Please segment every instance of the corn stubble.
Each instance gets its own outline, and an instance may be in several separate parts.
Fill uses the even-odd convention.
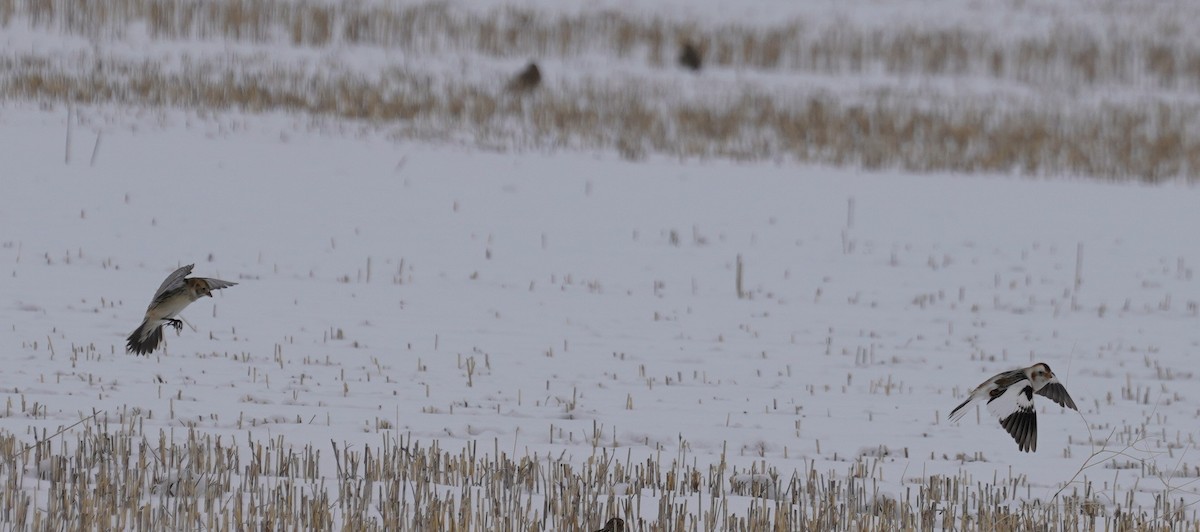
[[[968,474],[905,478],[902,496],[882,493],[874,456],[860,456],[847,462],[847,470],[818,473],[815,467],[788,475],[759,460],[746,470],[722,462],[702,468],[680,464],[686,460],[633,459],[631,453],[600,447],[579,464],[544,455],[509,456],[493,441],[491,453],[479,451],[479,441],[455,452],[410,438],[385,436],[379,444],[351,446],[332,441],[329,448],[293,447],[281,437],[262,440],[207,435],[196,432],[145,434],[143,420],[129,413],[111,421],[102,412],[55,436],[45,435],[28,448],[11,434],[0,435],[0,483],[0,523],[11,529],[228,529],[248,525],[255,529],[364,530],[581,530],[598,528],[611,517],[621,517],[636,530],[866,530],[891,529],[1026,530],[1048,527],[1064,530],[1144,530],[1200,526],[1186,505],[1162,499],[1155,504],[1154,514],[1116,510],[1086,481],[1048,503],[1013,503],[1043,489],[1026,484],[1023,477],[981,482]]]

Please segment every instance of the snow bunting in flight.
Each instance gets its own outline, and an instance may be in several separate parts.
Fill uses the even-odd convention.
[[[204,296],[212,297],[212,291],[236,285],[238,283],[209,278],[184,278],[193,271],[194,264],[182,267],[176,270],[166,278],[155,294],[146,312],[144,320],[139,327],[130,334],[127,340],[127,352],[146,356],[158,347],[162,339],[162,326],[169,324],[178,331],[182,329],[182,320],[173,318],[191,303]]]
[[[966,400],[950,412],[949,419],[956,422],[966,414],[965,406],[977,400],[986,399],[989,412],[998,418],[1001,424],[1018,444],[1020,451],[1031,452],[1036,450],[1037,442],[1036,412],[1033,403],[1033,394],[1042,395],[1067,408],[1078,410],[1074,402],[1046,363],[1039,363],[1029,367],[1003,372],[987,380],[974,389]]]

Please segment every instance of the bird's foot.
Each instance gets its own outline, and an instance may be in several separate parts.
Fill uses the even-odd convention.
[[[174,327],[177,333],[181,331],[183,327],[183,322],[178,319],[167,319],[167,325]]]

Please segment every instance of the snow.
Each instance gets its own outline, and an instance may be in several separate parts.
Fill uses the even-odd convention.
[[[756,498],[782,499],[776,479],[807,475],[873,484],[880,501],[905,501],[910,488],[939,475],[1012,488],[1003,504],[1050,503],[1060,489],[1100,492],[1107,511],[1155,512],[1158,499],[1177,499],[1196,520],[1200,383],[1193,360],[1200,351],[1199,190],[1180,184],[1113,184],[1077,177],[1033,180],[987,175],[915,174],[796,164],[649,157],[636,163],[584,145],[550,152],[531,138],[485,150],[459,130],[440,143],[411,140],[381,124],[285,114],[33,102],[0,98],[0,361],[0,433],[28,444],[50,440],[67,457],[90,429],[76,423],[96,413],[105,429],[179,443],[208,435],[234,447],[281,438],[290,448],[322,448],[321,481],[337,483],[331,447],[362,450],[392,443],[546,461],[582,469],[600,455],[630,467],[648,462],[732,466],[714,489],[737,515],[749,516]],[[291,47],[285,43],[155,39],[135,22],[101,37],[15,23],[0,30],[10,56],[43,58],[87,72],[96,62],[144,61],[169,74],[215,64],[214,73],[346,73],[374,80],[409,71],[434,83],[498,84],[527,61],[518,53],[493,57],[432,39],[407,52],[381,47]],[[1016,101],[1089,113],[1108,101],[1194,100],[1195,95],[1136,80],[1083,88],[954,74],[909,78],[872,67],[831,71],[716,69],[694,77],[586,47],[541,60],[549,85],[642,83],[651,100],[717,101],[742,91],[788,95],[844,91],[846,98],[912,97],[935,107],[946,98]],[[717,26],[848,21],[850,28],[946,26],[1013,40],[1041,36],[1055,20],[1136,40],[1196,11],[1191,2],[944,2],[935,0],[719,3],[510,0],[504,6],[562,12],[617,10]],[[1038,397],[1038,452],[1023,454],[982,405],[954,424],[945,419],[971,388],[995,373],[1040,361],[1049,363],[1081,409],[1077,414]],[[186,327],[150,358],[124,354],[124,343],[165,275],[193,262],[196,274],[239,283],[185,309]],[[44,509],[61,458],[27,454],[21,487]],[[648,527],[666,496],[616,481],[591,495],[634,499]],[[165,473],[146,496],[177,497],[182,483],[220,483],[189,470]],[[449,9],[494,13],[490,4],[451,2]],[[437,488],[452,499],[460,485]],[[698,520],[704,506],[682,509]]]
[[[841,471],[854,456],[877,457],[884,491],[898,496],[906,483],[931,474],[1027,477],[1033,499],[1048,500],[1113,429],[1111,449],[1136,444],[1129,453],[1154,467],[1120,472],[1089,470],[1083,478],[1136,490],[1142,505],[1172,485],[1172,495],[1196,502],[1195,452],[1197,313],[1196,189],[859,171],[818,167],[656,159],[634,164],[605,153],[504,153],[388,140],[375,133],[306,126],[297,117],[224,115],[202,120],[182,112],[151,113],[133,125],[105,127],[95,164],[90,164],[95,132],[75,127],[69,161],[63,162],[67,109],[8,104],[2,118],[5,206],[0,211],[3,370],[0,385],[11,401],[39,404],[41,415],[16,412],[0,420],[0,429],[28,439],[34,430],[56,431],[91,413],[142,409],[145,426],[183,437],[182,427],[227,437],[284,438],[292,445],[378,444],[381,420],[396,434],[452,449],[477,441],[519,455],[561,456],[576,464],[593,454],[593,443],[642,457],[676,451],[699,463],[763,464],[783,471]],[[1039,452],[1025,455],[985,412],[953,425],[943,419],[971,387],[994,373],[1036,361],[1049,362],[1081,408],[1082,416],[1040,399]],[[240,283],[182,313],[193,329],[167,335],[167,348],[146,359],[123,354],[123,343],[161,279],[177,266],[194,262],[197,274]],[[734,291],[737,258],[744,263],[745,299]],[[743,472],[730,486],[759,482]],[[1078,250],[1083,284],[1074,289]]]

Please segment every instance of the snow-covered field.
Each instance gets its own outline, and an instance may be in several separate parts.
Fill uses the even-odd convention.
[[[94,166],[78,132],[71,161],[64,165],[65,114],[9,105],[3,116],[6,203],[0,215],[4,291],[2,383],[10,404],[0,426],[26,443],[99,411],[111,416],[137,408],[146,432],[182,438],[190,429],[239,442],[282,437],[292,445],[361,447],[399,436],[453,450],[474,443],[515,456],[536,455],[578,465],[604,448],[636,463],[650,457],[708,464],[725,460],[738,469],[844,473],[860,455],[886,454],[871,464],[881,491],[898,496],[923,476],[968,474],[972,482],[1020,478],[1013,502],[1050,499],[1101,445],[1120,452],[1074,480],[1125,505],[1125,491],[1143,508],[1162,495],[1197,501],[1197,355],[1196,191],[1190,188],[861,173],[827,168],[664,161],[628,163],[606,154],[507,155],[307,129],[295,118],[227,116],[201,122],[180,113],[164,113],[135,127],[107,129]],[[1042,401],[1039,452],[1022,454],[985,411],[955,427],[943,420],[967,389],[995,372],[1041,360],[1054,367],[1082,409],[1083,417]],[[123,343],[161,279],[176,266],[193,262],[197,273],[241,283],[183,313],[191,326],[150,359],[124,355]],[[735,291],[737,258],[744,264],[743,299]],[[46,489],[27,474],[23,489]]]
[[[648,157],[633,163],[606,149],[491,151],[465,143],[401,140],[377,125],[283,113],[253,114],[4,99],[0,104],[0,384],[3,394],[0,523],[35,528],[65,513],[73,525],[106,519],[104,527],[216,528],[233,524],[438,527],[491,525],[499,529],[592,530],[617,515],[637,530],[769,528],[771,522],[845,527],[1022,528],[1018,522],[985,520],[982,510],[1019,515],[1035,507],[1149,527],[1196,526],[1200,493],[1200,374],[1200,282],[1193,273],[1200,260],[1200,191],[1178,183],[1158,186],[877,171],[807,165]],[[972,387],[995,373],[1038,361],[1050,364],[1080,407],[1079,414],[1038,399],[1039,451],[1024,454],[983,408],[955,425],[944,419]],[[196,274],[240,283],[186,309],[187,327],[150,358],[125,355],[124,343],[163,277],[190,262]],[[475,468],[512,467],[507,483],[485,485],[474,473],[431,475],[409,463],[390,485],[347,464],[397,451],[408,458],[469,457]],[[100,486],[112,456],[126,456],[148,474],[121,492],[132,512],[120,518],[66,508]],[[821,490],[864,493],[836,522],[816,520]],[[282,506],[310,511],[312,522],[252,514],[256,498],[293,494]],[[192,515],[178,508],[182,481],[219,502]],[[260,471],[264,451],[313,458],[302,473],[277,465]],[[445,503],[446,522],[425,518],[430,503]],[[216,446],[233,465],[198,453]],[[905,511],[926,520],[900,524]]]

